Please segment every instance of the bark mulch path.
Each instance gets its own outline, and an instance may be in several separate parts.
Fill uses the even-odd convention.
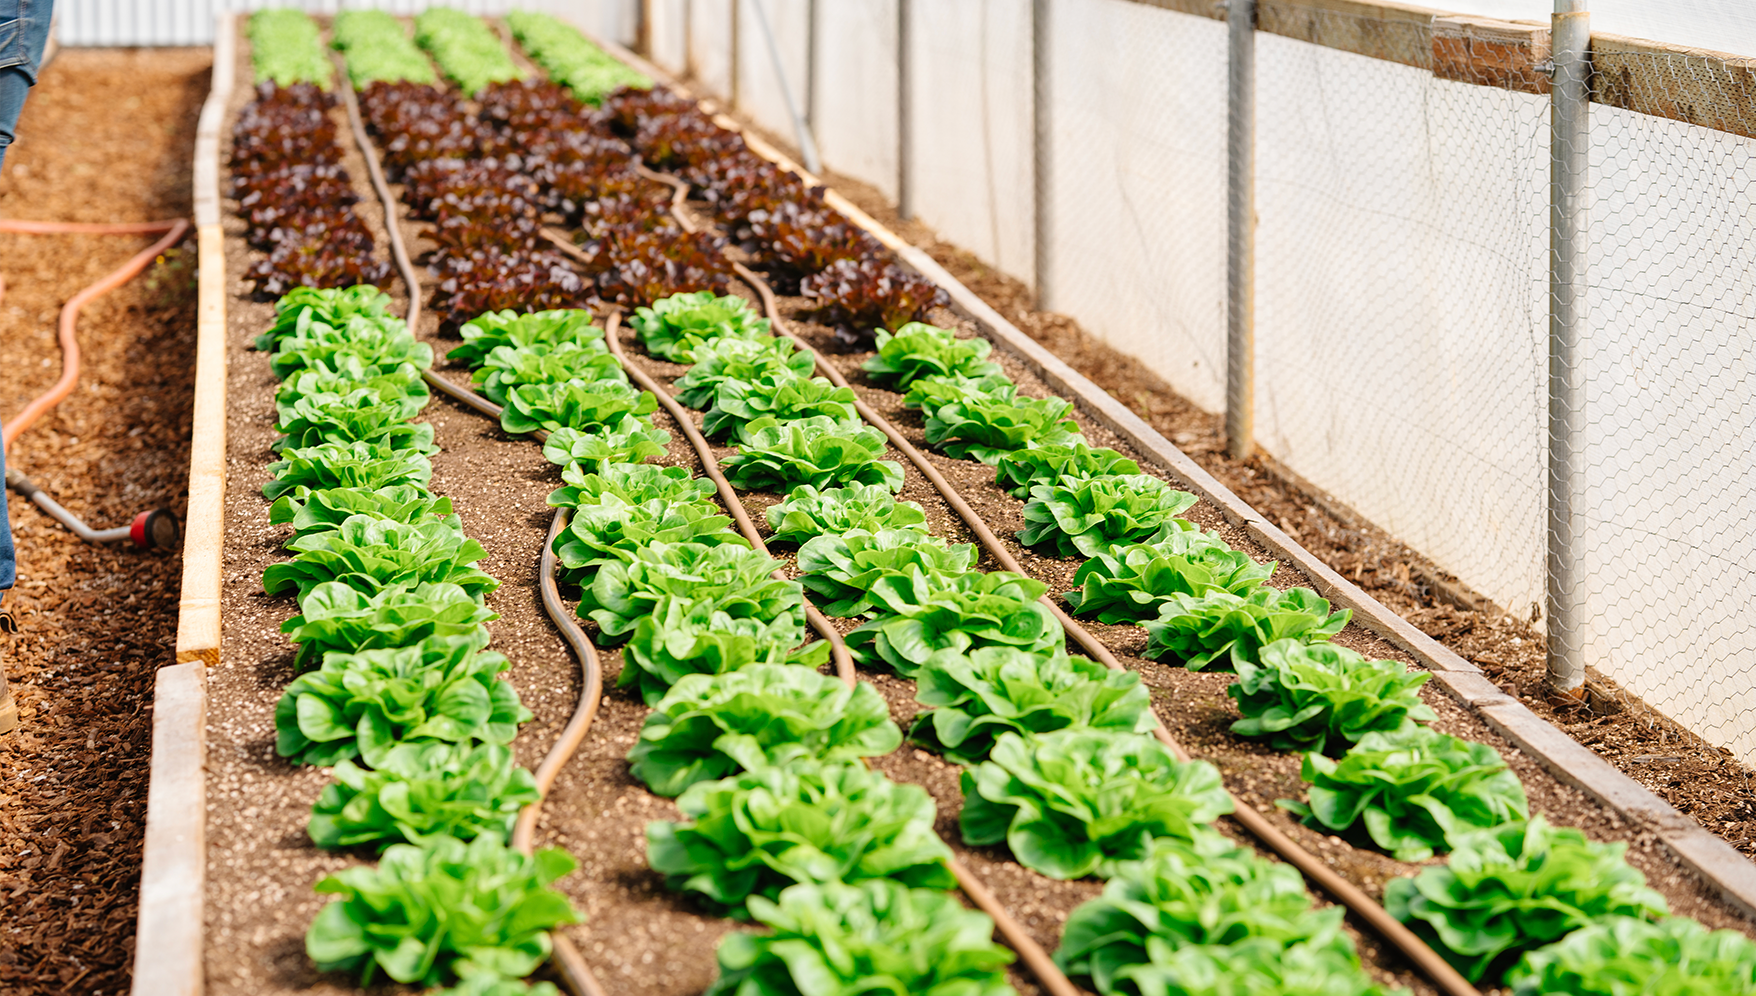
[[[0,739],[0,991],[10,994],[119,993],[128,989],[133,948],[155,671],[173,660],[181,560],[177,553],[85,544],[16,494],[9,503],[18,556],[19,584],[3,601],[19,632],[0,641],[0,654],[23,714],[20,730]],[[194,243],[192,238],[141,276],[85,309],[80,325],[84,372],[76,391],[20,438],[9,461],[95,528],[125,524],[140,510],[163,505],[184,513],[194,351]],[[13,218],[93,222],[148,220],[190,215],[190,168],[196,119],[209,87],[210,50],[62,50],[33,90],[0,177],[0,215]],[[63,301],[150,244],[155,236],[0,235],[0,265],[8,290],[0,304],[0,417],[10,416],[59,378],[62,365],[54,327]]]

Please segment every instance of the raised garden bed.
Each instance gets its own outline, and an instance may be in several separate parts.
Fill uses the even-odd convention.
[[[217,993],[346,988],[345,976],[318,974],[301,942],[324,900],[308,890],[322,876],[362,862],[364,856],[319,852],[303,834],[309,807],[329,778],[324,769],[294,767],[276,755],[273,710],[296,665],[279,625],[298,611],[290,599],[262,595],[260,583],[286,534],[266,517],[276,383],[267,356],[247,347],[275,318],[239,277],[262,258],[244,246],[242,221],[227,219],[231,354],[225,665],[211,677],[208,983]],[[586,212],[581,265],[567,247],[539,248],[536,225],[581,230],[560,202],[503,222],[500,233],[472,231],[466,211],[418,204],[427,222],[401,210],[387,219],[366,179],[369,164],[343,140],[340,164],[359,199],[352,210],[383,264],[392,225],[415,257],[441,271],[417,273],[429,305],[413,334],[441,355],[457,344],[453,329],[506,287],[472,285],[471,243],[528,225],[532,237],[512,254],[548,261],[548,282],[529,291],[547,307],[570,304],[628,308],[704,284],[743,293],[720,263],[747,259],[788,291],[801,275],[814,298],[783,294],[771,316],[824,356],[873,412],[893,422],[996,534],[1025,574],[1056,594],[1072,589],[1082,559],[1021,547],[1013,534],[1027,525],[1026,503],[996,486],[992,467],[933,450],[939,431],[864,371],[874,356],[858,322],[838,329],[811,321],[827,294],[819,245],[834,240],[882,266],[883,250],[859,245],[859,232],[744,218],[754,254],[713,244],[712,228],[727,220],[726,208],[695,200],[678,207],[676,220],[706,233],[686,238],[663,221],[665,199],[635,181],[617,219],[654,219],[653,238],[696,247],[658,277],[638,267],[642,240],[606,229],[616,219]],[[608,991],[652,993],[700,992],[714,979],[713,942],[738,925],[666,886],[649,865],[643,838],[648,820],[678,820],[678,808],[632,776],[625,759],[649,713],[649,702],[625,688],[605,693],[590,735],[552,788],[536,825],[537,840],[572,851],[582,866],[556,883],[585,919],[563,930]],[[432,492],[446,496],[488,554],[478,565],[503,583],[486,597],[495,649],[511,658],[509,679],[534,716],[513,744],[520,764],[534,768],[574,709],[580,670],[541,608],[537,567],[551,518],[546,498],[562,481],[532,440],[510,436],[468,407],[441,399],[422,418],[433,427]],[[1417,866],[1298,824],[1273,801],[1306,796],[1298,756],[1231,733],[1230,674],[1198,672],[1145,659],[1147,636],[1137,627],[1090,625],[1097,638],[1149,691],[1158,719],[1191,753],[1214,765],[1236,798],[1373,897]],[[1024,867],[1006,846],[968,846],[957,816],[965,804],[956,768],[940,755],[909,745],[873,761],[890,780],[924,787],[937,805],[936,834],[1040,946],[1053,951],[1074,908],[1098,895],[1103,883],[1080,872],[1063,881]],[[1446,695],[1428,687],[1421,691],[1436,730],[1482,744],[1506,759],[1534,813],[1606,841],[1630,837],[1618,816],[1560,782]],[[490,87],[475,104],[427,94],[439,109],[402,120],[369,92],[365,104],[398,185],[437,181],[420,155],[398,162],[424,118],[467,112],[478,134],[459,148],[525,153],[519,107]],[[1746,926],[1740,917],[1684,872],[1650,834],[1635,834],[1628,858],[1679,912],[1714,926]],[[920,504],[927,529],[956,544],[973,538],[951,504],[892,445],[880,456],[907,470],[897,498]],[[1346,928],[1372,976],[1387,984],[1433,991],[1375,936],[1350,919]],[[1274,558],[1217,506],[1198,501],[1181,516],[1259,564]],[[881,693],[897,726],[908,730],[918,709],[916,682],[881,666],[856,674]],[[1153,471],[1156,460],[1079,408],[1070,414],[1085,440]],[[991,356],[1022,399],[1054,397],[1040,366],[1004,349]],[[670,167],[723,194],[729,188],[710,162],[668,162],[637,132],[648,167]],[[658,465],[706,471],[673,418],[661,411],[652,422],[672,435]],[[1394,646],[1352,624],[1332,641],[1372,659],[1409,660]],[[494,60],[456,54],[455,39],[432,46],[454,78],[492,78]],[[687,368],[641,352],[627,336],[628,363],[670,390]],[[988,333],[964,313],[932,304],[913,314],[966,339]],[[480,196],[559,184],[535,169],[534,183],[502,162]],[[782,496],[765,483],[737,497],[758,523]],[[626,101],[622,129],[688,111]],[[582,122],[585,158],[612,154],[614,131]],[[1314,580],[1283,564],[1268,581],[1278,589],[1312,584]],[[1038,991],[1038,980],[1014,965],[1006,977],[1020,992]],[[607,681],[623,673],[625,653],[602,652]],[[440,362],[437,375],[464,384],[468,368]],[[704,144],[737,142],[694,124]],[[393,313],[408,306],[405,289],[392,283]],[[348,130],[339,107],[325,111],[341,136]],[[837,620],[859,649],[858,620]],[[252,94],[241,78],[232,116]],[[978,570],[1002,568],[995,554],[983,553]],[[710,453],[718,464],[735,453],[723,445]],[[612,253],[608,267],[591,262],[593,251]]]

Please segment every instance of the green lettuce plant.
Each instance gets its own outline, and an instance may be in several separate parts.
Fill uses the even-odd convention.
[[[1367,733],[1395,731],[1410,722],[1434,722],[1439,717],[1421,700],[1418,689],[1430,679],[1430,673],[1412,673],[1398,660],[1370,660],[1350,650],[1327,643],[1309,644],[1288,638],[1262,647],[1259,663],[1246,658],[1234,661],[1239,680],[1227,689],[1244,718],[1232,724],[1231,731],[1243,737],[1266,739],[1277,751],[1310,750],[1334,756],[1348,749]]]
[[[711,502],[716,488],[711,480],[693,477],[687,467],[662,467],[628,463],[593,465],[570,462],[561,471],[566,486],[550,494],[548,504],[559,507],[574,507],[592,504],[608,495],[629,504],[636,505],[652,501],[677,502]]]
[[[706,409],[713,403],[722,384],[728,381],[754,382],[767,376],[785,377],[790,374],[802,378],[811,377],[815,364],[811,353],[798,350],[794,340],[782,337],[765,337],[751,339],[725,338],[694,347],[691,352],[694,362],[689,371],[671,385],[678,401],[692,408]]]
[[[655,707],[675,684],[689,674],[720,675],[758,664],[801,665],[810,670],[826,661],[830,647],[821,639],[800,647],[805,629],[789,615],[767,621],[731,617],[710,603],[672,599],[638,622],[623,652],[624,663],[617,685],[636,688],[647,705]]]
[[[628,324],[640,335],[643,346],[653,355],[672,362],[687,363],[697,361],[693,350],[704,344],[724,339],[757,340],[770,336],[770,322],[759,315],[746,299],[730,295],[717,297],[709,290],[675,295],[655,301],[651,307],[637,307]]]
[[[914,528],[869,530],[856,529],[836,534],[820,535],[804,543],[796,559],[804,587],[814,593],[819,610],[832,617],[846,617],[864,614],[873,608],[871,589],[880,577],[908,574],[912,569],[928,575],[960,575],[974,569],[978,557],[972,544],[949,545],[944,539]]]
[[[562,468],[577,464],[579,475],[605,473],[612,464],[639,464],[645,461],[664,457],[668,452],[671,436],[668,431],[656,428],[646,419],[632,414],[625,414],[614,420],[585,430],[564,426],[552,430],[543,447],[545,458]]]
[[[334,68],[325,55],[316,23],[304,11],[282,8],[256,11],[247,21],[247,33],[251,43],[252,66],[256,83],[273,82],[280,87],[299,83],[312,83],[324,90],[330,89]]]
[[[310,491],[301,496],[283,495],[269,509],[270,521],[276,524],[292,524],[295,539],[311,534],[337,530],[348,518],[358,515],[409,524],[440,521],[462,533],[461,519],[452,513],[451,500],[447,497],[435,497],[424,489],[411,485],[395,485],[372,490],[345,488]]]
[[[345,760],[335,763],[335,781],[326,786],[313,808],[306,832],[318,847],[330,849],[370,845],[377,849],[396,843],[421,843],[439,834],[466,840],[488,833],[509,841],[520,808],[542,798],[530,771],[515,765],[510,748],[495,744],[457,744],[433,741],[401,744],[392,748],[372,771]]]
[[[1010,399],[1016,395],[1016,384],[1002,373],[992,373],[977,377],[954,375],[944,376],[930,375],[914,380],[903,394],[903,407],[931,412],[944,405],[959,401],[969,396],[987,396]]]
[[[625,560],[605,564],[582,591],[577,613],[596,622],[604,635],[614,637],[632,631],[641,619],[654,613],[664,600],[685,599],[708,604],[731,617],[770,620],[786,615],[803,625],[804,613],[800,583],[773,576],[782,563],[748,547],[731,544],[668,543],[656,542],[631,551]]]
[[[754,663],[728,672],[684,675],[654,705],[629,756],[633,774],[659,795],[675,796],[696,783],[803,758],[824,761],[852,760],[890,753],[902,743],[901,731],[889,718],[888,706],[872,685],[862,682],[852,687],[812,669],[791,664]]]
[[[958,575],[928,575],[912,569],[908,574],[879,577],[872,585],[875,618],[846,635],[846,643],[856,659],[868,666],[886,665],[904,677],[914,677],[933,654],[944,649],[965,652],[988,646],[1006,646],[1030,652],[1049,654],[1060,652],[1065,646],[1065,633],[1049,608],[1038,601],[1046,586],[1039,581],[1006,572],[969,572]]]
[[[1168,993],[1351,996],[1377,993],[1341,925],[1343,909],[1337,906],[1315,911],[1301,876],[1292,866],[1262,859],[1213,831],[1198,828],[1191,840],[1156,839],[1141,860],[1120,863],[1102,896],[1078,906],[1067,919],[1056,961],[1070,975],[1087,977],[1102,996]]]
[[[332,20],[332,46],[348,54],[346,69],[354,89],[363,89],[373,82],[437,84],[438,78],[431,62],[407,36],[403,24],[394,15],[382,10],[347,9],[338,11]]]
[[[1039,445],[1067,446],[1086,442],[1072,418],[1072,403],[1056,398],[1020,398],[1008,391],[1003,394],[967,394],[958,400],[929,409],[925,424],[925,440],[953,458],[975,459],[993,466],[1003,456],[1017,450]]]
[[[292,405],[301,398],[312,395],[337,393],[344,394],[356,390],[373,390],[382,398],[404,396],[418,398],[423,408],[430,397],[430,389],[421,376],[421,371],[408,362],[383,366],[368,365],[357,356],[336,357],[334,363],[318,362],[292,373],[276,388],[275,401],[278,410]]]
[[[475,370],[472,379],[481,394],[496,404],[507,405],[513,388],[525,385],[553,385],[570,381],[591,382],[608,380],[626,384],[627,378],[616,358],[599,344],[565,341],[557,343],[539,343],[517,347],[504,345],[495,347]]]
[[[1527,954],[1505,977],[1513,996],[1708,996],[1756,996],[1756,943],[1734,929],[1710,931],[1698,922],[1684,917],[1667,918],[1655,923],[1631,917],[1611,917],[1579,929],[1555,943]]]
[[[730,518],[721,514],[718,505],[700,501],[654,499],[633,505],[614,495],[605,495],[594,503],[575,508],[566,528],[552,544],[560,567],[556,575],[562,584],[589,586],[603,566],[629,560],[638,550],[655,543],[713,545],[748,547],[748,542],[732,528]]]
[[[302,370],[324,367],[331,369],[355,359],[364,366],[391,369],[405,363],[424,371],[432,365],[433,355],[430,346],[416,340],[400,319],[353,314],[336,326],[314,321],[296,329],[294,333],[280,340],[270,362],[270,370],[276,378],[284,380]]]
[[[751,895],[774,900],[787,885],[886,879],[909,887],[951,889],[957,885],[948,865],[952,853],[932,828],[937,809],[930,795],[919,786],[899,784],[859,763],[799,761],[746,771],[738,776],[693,785],[677,800],[685,822],[652,821],[647,826],[647,855],[653,869],[665,875],[670,888],[699,894],[716,908],[747,919],[746,901]]]
[[[371,389],[358,389],[345,392],[308,394],[278,408],[279,421],[275,429],[286,437],[274,444],[273,449],[302,448],[328,442],[345,443],[360,441],[379,443],[395,450],[410,450],[430,454],[439,451],[433,443],[433,426],[426,424],[413,424],[407,421],[418,414],[426,399],[415,395],[393,394],[386,398]]]
[[[1414,878],[1394,878],[1385,885],[1385,909],[1412,928],[1472,982],[1496,980],[1524,953],[1554,942],[1572,932],[1615,915],[1655,920],[1669,912],[1664,896],[1647,887],[1644,876],[1624,860],[1627,843],[1592,843],[1577,829],[1552,827],[1540,815],[1527,822],[1513,822],[1491,829],[1453,835],[1449,864],[1425,868]]]
[[[767,416],[747,424],[739,435],[737,453],[721,462],[730,484],[744,490],[787,492],[799,484],[821,487],[854,484],[881,484],[895,491],[903,485],[904,473],[897,461],[883,459],[887,443],[881,431],[857,422],[842,422],[821,415],[785,423]]]
[[[964,805],[959,821],[964,842],[976,847],[1006,842],[1019,863],[1054,879],[1070,879],[1113,872],[1118,862],[1144,858],[1154,837],[1191,838],[1198,829],[1234,808],[1214,766],[1202,761],[1179,762],[1167,747],[1149,736],[1110,730],[1072,728],[1025,737],[1011,732],[1000,734],[987,760],[962,774]]]
[[[881,386],[900,391],[923,377],[958,376],[976,378],[1001,372],[999,365],[985,360],[992,348],[989,341],[979,337],[959,339],[953,331],[913,321],[900,327],[893,333],[883,329],[876,330],[876,354],[861,367],[873,382]]]
[[[1081,441],[1070,444],[1041,445],[1012,451],[999,457],[995,463],[997,484],[1015,498],[1026,499],[1034,486],[1058,484],[1064,477],[1092,478],[1141,475],[1141,470],[1137,463],[1108,448],[1093,448]]]
[[[879,877],[856,883],[800,884],[783,891],[775,903],[756,895],[749,900],[750,917],[769,928],[768,933],[732,933],[719,943],[719,976],[704,996],[867,996],[878,993],[917,996],[1016,996],[1006,979],[1006,968],[1014,954],[994,941],[994,921],[986,914],[967,909],[950,893],[935,889],[916,889]]]
[[[484,834],[468,843],[442,836],[421,845],[399,844],[387,848],[377,866],[356,866],[318,882],[316,892],[340,896],[320,911],[306,934],[306,951],[321,971],[358,971],[363,983],[370,984],[378,970],[397,982],[435,985],[455,976],[494,975],[515,978],[532,973],[551,953],[550,929],[582,920],[562,894],[546,886],[576,868],[572,858],[559,849],[544,849],[529,857]]]
[[[887,528],[901,528],[926,524],[924,510],[917,502],[898,500],[890,489],[881,484],[818,489],[807,484],[792,490],[784,501],[770,507],[766,513],[768,526],[773,532],[770,542],[803,543],[816,536],[860,529],[875,532]]]
[[[555,346],[565,343],[594,348],[600,352],[607,352],[603,330],[592,324],[593,318],[589,311],[578,309],[559,309],[528,313],[520,313],[510,310],[486,313],[462,325],[459,330],[464,344],[452,348],[447,354],[448,360],[475,368],[483,365],[497,347]]]
[[[531,983],[525,980],[509,979],[492,972],[475,972],[467,977],[461,978],[456,986],[430,992],[427,996],[561,996],[561,992],[553,983],[543,982]]]
[[[301,536],[286,545],[295,552],[291,561],[269,565],[263,573],[263,587],[270,596],[296,589],[301,599],[321,582],[340,581],[370,594],[390,584],[452,583],[478,599],[497,588],[500,582],[472,565],[487,556],[480,543],[461,534],[452,524],[439,520],[405,523],[359,515],[346,520],[335,530]]]
[[[359,756],[376,768],[398,743],[426,739],[457,743],[476,740],[494,744],[510,744],[520,723],[532,718],[512,686],[496,677],[510,665],[502,654],[481,651],[487,634],[431,637],[412,646],[327,654],[319,670],[298,676],[287,687],[275,710],[278,754],[304,764],[327,765]]]
[[[1351,617],[1351,610],[1330,611],[1330,604],[1310,589],[1299,587],[1281,591],[1263,586],[1242,597],[1217,588],[1199,596],[1171,594],[1160,603],[1158,619],[1143,624],[1150,640],[1143,656],[1154,660],[1168,655],[1191,671],[1235,669],[1240,660],[1259,661],[1261,648],[1280,640],[1293,639],[1309,643],[1325,641],[1342,631]]]
[[[519,434],[541,430],[555,431],[563,428],[588,429],[617,423],[629,416],[644,416],[656,410],[657,398],[650,392],[637,389],[620,380],[604,379],[593,381],[570,381],[553,384],[525,384],[512,388],[500,417],[502,429],[510,434]]]
[[[1278,803],[1308,824],[1327,832],[1365,837],[1401,862],[1421,862],[1452,846],[1449,840],[1460,834],[1529,818],[1528,806],[1521,781],[1492,746],[1460,740],[1424,727],[1411,725],[1397,731],[1368,733],[1338,761],[1314,752],[1305,754],[1301,774],[1310,787],[1306,804],[1282,799]]]
[[[1244,597],[1267,583],[1277,565],[1273,563],[1258,565],[1242,552],[1233,550],[1215,534],[1194,529],[1167,528],[1148,542],[1101,551],[1081,565],[1073,579],[1078,588],[1063,595],[1074,615],[1093,617],[1106,624],[1122,624],[1156,618],[1164,601],[1172,595],[1199,596],[1217,590]]]
[[[514,10],[508,12],[505,19],[526,54],[546,71],[551,79],[567,87],[577,99],[594,106],[600,105],[605,97],[622,88],[651,89],[653,81],[604,52],[585,38],[577,29],[552,15]]]
[[[1008,647],[986,647],[964,654],[944,650],[932,656],[917,672],[916,701],[929,709],[916,717],[910,732],[911,739],[961,765],[974,765],[988,757],[998,736],[1004,732],[1045,733],[1072,727],[1136,733],[1150,732],[1154,725],[1149,694],[1136,672],[1111,670],[1088,658],[1027,652]]]
[[[254,341],[254,349],[265,352],[272,352],[280,341],[298,334],[316,321],[332,327],[344,324],[348,318],[356,315],[389,323],[396,320],[390,311],[394,303],[391,296],[372,284],[340,288],[295,287],[275,301],[275,319],[269,329]]]
[[[408,484],[424,487],[431,479],[432,465],[427,456],[416,450],[400,450],[375,442],[330,442],[302,448],[282,450],[279,459],[267,468],[272,479],[263,489],[263,495],[271,501],[287,494],[299,494],[301,489],[359,488],[373,490],[388,486]]]
[[[839,422],[858,422],[860,417],[855,407],[856,397],[851,388],[837,387],[824,377],[801,378],[789,370],[783,373],[768,372],[752,381],[730,379],[720,382],[712,406],[706,413],[703,424],[704,434],[713,439],[728,435],[741,436],[745,427],[758,419],[770,418],[783,423],[814,417],[824,417]]]
[[[1175,517],[1195,504],[1195,496],[1147,475],[1062,478],[1057,484],[1033,486],[1030,500],[1023,509],[1025,527],[1016,533],[1020,543],[1060,557],[1093,557],[1116,546],[1149,542],[1170,525]]]
[[[369,595],[341,582],[326,582],[315,586],[300,601],[301,612],[280,627],[298,647],[296,665],[307,669],[330,652],[353,653],[359,651],[410,646],[435,637],[479,636],[486,642],[485,623],[500,618],[457,585],[445,583],[393,584]]]
[[[429,52],[441,70],[465,95],[473,97],[491,83],[512,81],[524,78],[526,73],[514,63],[496,31],[480,18],[450,8],[434,7],[424,11],[415,17],[415,41]]]

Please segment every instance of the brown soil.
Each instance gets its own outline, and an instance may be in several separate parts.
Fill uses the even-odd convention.
[[[9,503],[18,557],[18,585],[3,601],[19,632],[4,643],[4,666],[22,711],[22,726],[0,743],[0,990],[10,994],[121,993],[130,986],[155,670],[172,662],[181,561],[177,552],[142,552],[130,545],[89,546],[15,493]],[[77,390],[18,440],[9,461],[95,528],[126,524],[139,511],[162,505],[185,511],[194,337],[193,239],[136,279],[85,309],[81,320],[82,376]],[[0,213],[12,218],[96,222],[150,220],[190,214],[190,159],[196,118],[208,88],[209,50],[65,50],[48,66],[28,100],[0,182]],[[0,414],[10,416],[61,376],[57,315],[64,301],[153,242],[154,236],[0,235],[0,265],[8,285],[0,310]]]
[[[1546,690],[1546,642],[1537,606],[1498,607],[1419,553],[1264,454],[1239,462],[1228,457],[1222,418],[1195,406],[1139,361],[1086,332],[1072,316],[1036,310],[1033,292],[1020,281],[993,269],[956,244],[945,242],[919,220],[902,220],[894,206],[870,185],[829,171],[824,179],[874,218],[933,257],[988,304],[1152,425],[1236,494],[1323,561],[1409,621],[1479,667],[1502,689],[1747,855],[1756,858],[1756,771],[1736,760],[1729,750],[1711,745],[1593,668],[1588,668],[1588,701],[1551,697]],[[783,150],[791,147],[784,137],[754,129]]]

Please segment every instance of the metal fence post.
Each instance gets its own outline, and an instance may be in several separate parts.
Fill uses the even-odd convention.
[[[910,0],[896,0],[897,8],[897,118],[898,122],[897,145],[897,165],[898,215],[903,221],[915,218],[914,193],[910,179],[910,159],[912,152],[911,124],[912,120],[909,47]]]
[[[1230,456],[1243,460],[1253,453],[1254,343],[1254,240],[1256,224],[1254,190],[1255,134],[1255,0],[1229,0],[1226,8],[1229,33],[1228,118],[1227,383],[1225,424]]]
[[[1051,311],[1052,289],[1049,267],[1053,237],[1051,208],[1052,168],[1051,72],[1050,37],[1051,0],[1033,0],[1032,10],[1033,128],[1033,203],[1034,207],[1033,262],[1037,309]]]
[[[1584,685],[1583,602],[1577,547],[1584,483],[1584,376],[1581,345],[1588,321],[1586,294],[1589,187],[1590,29],[1585,0],[1555,0],[1552,24],[1550,274],[1547,541],[1547,668],[1550,687],[1578,696]]]

